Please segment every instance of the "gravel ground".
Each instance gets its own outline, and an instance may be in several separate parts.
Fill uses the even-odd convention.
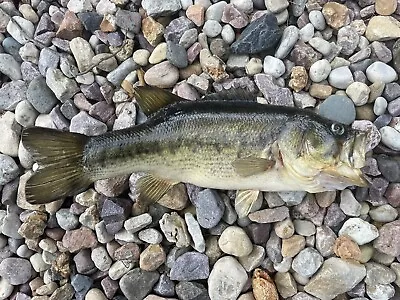
[[[329,2],[325,0],[232,0],[228,2],[209,0],[25,0],[21,1],[1,1],[0,6],[0,133],[0,299],[34,300],[79,299],[159,300],[164,299],[220,300],[283,299],[303,300],[324,299],[367,299],[382,300],[400,297],[400,221],[397,216],[400,199],[400,89],[398,74],[400,67],[400,0],[366,0]],[[172,90],[177,94],[193,101],[208,93],[237,87],[259,92],[258,102],[315,109],[322,115],[369,132],[370,143],[367,164],[364,170],[371,183],[369,188],[350,188],[343,191],[309,194],[302,192],[262,193],[254,210],[248,217],[238,218],[234,205],[235,191],[216,191],[183,184],[176,186],[145,214],[134,215],[132,211],[138,174],[98,181],[91,188],[75,197],[40,206],[27,204],[24,193],[24,186],[32,171],[33,159],[20,143],[21,129],[33,125],[94,135],[143,123],[144,117],[130,95],[132,86],[140,82]]]

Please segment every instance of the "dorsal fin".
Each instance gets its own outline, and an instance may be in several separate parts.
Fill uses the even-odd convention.
[[[162,108],[176,102],[181,101],[186,100],[172,93],[157,87],[143,86],[139,86],[134,88],[134,95],[137,102],[140,107],[147,117],[156,112]]]
[[[201,99],[205,100],[244,100],[255,101],[256,99],[256,95],[246,89],[242,88],[233,88],[235,89],[224,90],[219,92],[213,93],[206,95]]]

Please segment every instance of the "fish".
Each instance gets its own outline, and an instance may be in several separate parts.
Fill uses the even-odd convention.
[[[22,134],[22,144],[31,153],[38,167],[26,183],[25,191],[27,202],[34,204],[43,204],[77,194],[85,190],[97,180],[141,172],[145,173],[137,183],[138,197],[137,202],[145,206],[156,202],[176,184],[182,182],[213,189],[238,191],[235,203],[243,216],[250,212],[261,191],[304,191],[312,193],[344,189],[349,186],[366,186],[367,182],[361,170],[365,164],[366,144],[366,134],[351,127],[325,118],[310,110],[256,103],[254,95],[233,90],[207,95],[202,100],[189,101],[160,88],[144,86],[134,88],[134,95],[138,105],[149,118],[143,123],[129,128],[92,136],[37,127],[26,128]]]

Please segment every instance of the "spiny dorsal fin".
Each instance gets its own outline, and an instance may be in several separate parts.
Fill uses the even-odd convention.
[[[264,158],[249,156],[250,157],[238,158],[232,162],[232,164],[235,169],[236,173],[237,173],[241,176],[246,177],[258,174],[266,171],[275,165],[275,161]]]
[[[260,191],[254,190],[238,190],[236,194],[235,203],[235,209],[237,213],[239,218],[242,218],[248,215],[252,210],[254,206],[260,195]]]
[[[138,199],[137,201],[139,206],[143,207],[147,207],[161,199],[161,197],[171,189],[174,185],[179,182],[171,182],[163,179],[157,178],[150,174],[144,176],[139,179],[137,183],[138,193]]]
[[[246,89],[240,88],[232,88],[234,89],[224,90],[219,92],[213,93],[206,95],[201,99],[205,100],[242,100],[255,101],[256,97],[254,93],[252,93]]]
[[[134,88],[134,95],[138,104],[147,117],[156,112],[162,108],[176,102],[181,101],[186,100],[170,92],[164,90],[160,88],[147,86],[139,86]]]

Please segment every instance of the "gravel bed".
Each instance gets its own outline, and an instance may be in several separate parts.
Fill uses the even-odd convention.
[[[188,300],[359,299],[385,300],[400,297],[400,221],[398,217],[400,202],[400,86],[398,82],[400,65],[400,0],[352,0],[333,2],[325,0],[167,0],[38,0],[0,1],[0,284],[0,299],[27,300],[92,299],[141,300],[183,299]],[[33,125],[81,133],[92,136],[142,123],[145,118],[131,95],[132,86],[142,83],[168,89],[189,100],[197,100],[207,93],[237,88],[258,92],[257,102],[312,109],[329,118],[369,132],[368,157],[364,171],[370,182],[369,188],[349,188],[342,191],[310,194],[304,192],[262,193],[249,216],[239,218],[234,206],[236,192],[203,189],[187,184],[178,184],[146,213],[136,216],[133,208],[138,174],[97,181],[91,188],[76,196],[43,205],[31,205],[25,200],[24,185],[32,173],[33,159],[20,142],[22,129]]]

